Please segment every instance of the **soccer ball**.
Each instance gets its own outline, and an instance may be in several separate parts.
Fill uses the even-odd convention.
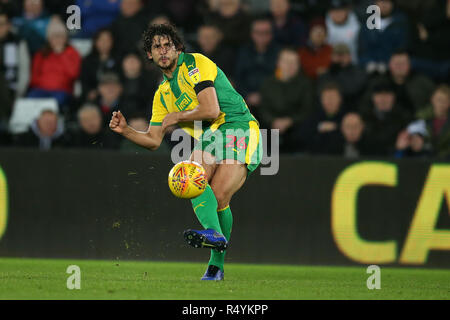
[[[207,185],[206,173],[204,168],[199,164],[195,162],[191,161],[182,161],[177,164],[173,167],[169,173],[168,180],[169,187],[172,192],[176,197],[180,198],[189,199],[197,197],[203,193]]]

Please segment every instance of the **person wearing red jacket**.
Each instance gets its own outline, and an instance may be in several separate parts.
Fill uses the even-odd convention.
[[[56,99],[60,108],[67,106],[70,98],[72,96],[74,83],[80,74],[81,62],[81,57],[77,51],[73,47],[68,44],[68,40],[67,31],[64,24],[59,19],[55,19],[50,22],[47,32],[47,44],[39,51],[35,55],[33,59],[30,90],[27,96],[33,98],[47,98],[51,97]]]
[[[330,66],[332,61],[331,58],[333,48],[326,42],[327,34],[327,30],[323,19],[317,18],[312,21],[310,25],[310,31],[309,38],[306,45],[299,49],[299,53],[303,71],[310,79],[315,80],[327,71]]]

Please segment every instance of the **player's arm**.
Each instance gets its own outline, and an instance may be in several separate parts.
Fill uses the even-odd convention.
[[[174,125],[180,122],[185,122],[199,120],[209,120],[216,119],[220,113],[220,109],[215,89],[211,81],[211,85],[204,88],[197,93],[197,97],[199,104],[198,106],[191,110],[178,112],[169,113],[164,119],[162,126],[164,132],[168,126]]]
[[[109,125],[112,131],[120,134],[129,140],[136,144],[151,150],[156,150],[160,145],[162,141],[163,137],[163,131],[161,126],[150,126],[147,132],[138,131],[129,126],[128,125],[125,118],[120,111],[116,112],[113,112],[112,118]]]

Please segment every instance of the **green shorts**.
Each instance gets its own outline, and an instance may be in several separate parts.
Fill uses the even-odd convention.
[[[210,153],[216,158],[216,163],[220,162],[227,159],[237,160],[247,165],[248,174],[254,171],[260,164],[262,157],[262,138],[257,121],[250,121],[248,122],[235,122],[225,123],[216,128],[209,127],[201,136],[194,149]]]

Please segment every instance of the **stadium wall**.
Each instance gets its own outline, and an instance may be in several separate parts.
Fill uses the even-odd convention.
[[[234,223],[230,249],[226,260],[232,262],[342,265],[370,264],[404,266],[450,267],[450,164],[416,160],[389,161],[372,159],[353,161],[337,158],[289,157],[280,158],[280,169],[277,175],[264,176],[257,170],[233,199],[231,207],[234,215]],[[167,185],[167,175],[172,165],[169,157],[160,155],[128,154],[114,152],[64,151],[39,152],[22,150],[0,149],[0,256],[17,257],[205,261],[209,255],[208,250],[197,250],[187,246],[181,236],[184,229],[201,227],[194,215],[189,201],[177,199],[171,194]]]

